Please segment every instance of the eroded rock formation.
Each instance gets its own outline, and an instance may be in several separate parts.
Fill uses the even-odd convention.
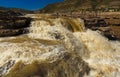
[[[0,36],[2,37],[7,36],[11,36],[23,34],[29,31],[28,30],[27,28],[30,26],[31,18],[20,17],[10,16],[1,16],[0,19]]]

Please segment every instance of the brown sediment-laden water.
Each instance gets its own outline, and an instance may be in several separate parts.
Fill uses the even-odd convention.
[[[89,30],[85,30],[84,26],[84,22],[81,19],[77,18],[65,18],[61,17],[59,18],[51,17],[48,15],[26,15],[29,17],[34,18],[34,19],[31,23],[28,34],[20,35],[22,36],[17,36],[0,38],[0,77],[119,77],[120,75],[120,42],[116,41],[110,41],[99,33],[100,32]]]

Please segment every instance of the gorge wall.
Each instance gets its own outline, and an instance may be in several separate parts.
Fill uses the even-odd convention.
[[[50,4],[45,7],[44,8],[37,11],[35,12],[42,13],[50,13],[63,12],[61,13],[66,12],[64,13],[69,12],[77,11],[75,12],[83,10],[84,12],[84,10],[91,11],[95,9],[96,8],[102,11],[103,10],[106,8],[115,8],[119,10],[120,9],[119,5],[120,7],[120,1],[118,0],[113,0],[115,1],[111,0],[65,0],[62,2]]]

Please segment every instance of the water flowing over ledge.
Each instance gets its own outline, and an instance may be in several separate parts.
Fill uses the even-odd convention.
[[[89,30],[85,30],[83,21],[81,19],[75,18],[58,18],[52,17],[49,15],[27,15],[28,17],[35,18],[35,20],[31,22],[30,29],[29,33],[21,36],[13,37],[0,38],[0,54],[1,52],[0,61],[0,77],[104,77],[119,77],[120,75],[120,48],[120,43],[116,41],[117,42],[113,42],[108,40],[97,32]]]

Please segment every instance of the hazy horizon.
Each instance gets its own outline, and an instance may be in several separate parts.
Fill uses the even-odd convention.
[[[19,8],[29,10],[36,10],[40,9],[44,7],[48,4],[59,2],[62,2],[64,0],[36,0],[38,1],[30,0],[0,0],[0,6],[3,7],[17,8]]]

